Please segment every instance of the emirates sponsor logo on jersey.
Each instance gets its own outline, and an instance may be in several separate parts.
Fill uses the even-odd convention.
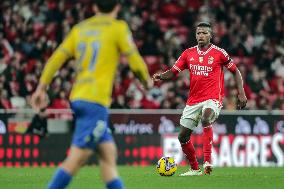
[[[198,64],[199,65],[196,65],[190,64],[190,70],[193,75],[198,75],[208,77],[210,71],[211,73],[213,70],[213,68],[209,66],[202,66]]]
[[[212,64],[214,62],[214,58],[211,56],[209,56],[208,60],[208,64]]]

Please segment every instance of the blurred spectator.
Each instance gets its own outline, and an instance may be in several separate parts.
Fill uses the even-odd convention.
[[[114,101],[111,106],[111,108],[116,109],[129,109],[130,107],[126,104],[125,99],[126,98],[122,95],[118,95]]]
[[[10,100],[8,98],[8,94],[6,90],[2,89],[0,91],[0,99],[1,97],[0,104],[0,109],[8,109],[12,108],[12,106]]]
[[[14,90],[12,93],[12,97],[10,99],[12,109],[13,108],[25,108],[27,104],[26,105],[26,101],[24,97],[19,96],[18,92]]]
[[[273,63],[272,61],[271,68],[275,73],[275,76],[280,77],[284,79],[284,55],[283,55],[279,57],[277,57],[274,61]]]
[[[247,109],[283,109],[284,83],[284,20],[282,15],[284,8],[284,1],[279,0],[269,1],[239,1],[235,0],[227,1],[223,0],[205,1],[177,0],[158,0],[154,1],[144,0],[125,0],[121,15],[129,24],[134,36],[134,40],[145,59],[151,73],[164,70],[171,66],[185,48],[196,45],[194,25],[200,21],[209,21],[214,23],[214,43],[228,50],[228,52],[234,59],[241,71],[245,82],[244,86],[249,100]],[[74,1],[60,0],[56,1],[40,0],[28,1],[24,0],[16,1],[2,0],[0,4],[0,77],[1,108],[21,108],[27,105],[30,95],[34,90],[44,64],[52,52],[75,24],[92,15],[91,0],[82,0]],[[183,108],[185,99],[188,94],[188,81],[186,73],[180,75],[176,82],[157,83],[147,96],[136,82],[122,57],[119,67],[121,73],[116,76],[113,92],[112,108]],[[57,74],[49,91],[51,108],[70,108],[66,101],[70,92],[72,82],[76,76],[76,64],[75,60],[70,60]],[[225,72],[225,91],[228,97],[224,99],[224,108],[232,111],[236,108],[236,94],[235,85],[231,80],[231,75]]]
[[[60,91],[59,94],[59,96],[53,99],[52,103],[51,104],[51,108],[58,109],[66,109],[70,108],[69,102],[66,96],[66,95],[65,91]]]

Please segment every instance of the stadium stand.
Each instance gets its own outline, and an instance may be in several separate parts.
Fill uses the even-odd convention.
[[[185,48],[196,45],[194,27],[197,21],[211,21],[214,26],[214,43],[226,49],[233,58],[245,77],[245,90],[249,100],[247,109],[279,109],[284,110],[284,20],[282,14],[284,10],[284,1],[279,0],[265,1],[252,0],[248,1],[240,0],[223,1],[219,0],[206,1],[174,0],[125,0],[121,17],[129,23],[136,43],[148,66],[151,73],[164,70],[173,64],[177,57]],[[17,4],[9,0],[1,0],[0,6],[0,109],[29,107],[30,94],[34,91],[44,64],[50,55],[73,25],[92,15],[90,0],[19,0]],[[122,56],[120,66],[121,74],[118,74],[114,88],[112,108],[133,108],[170,109],[183,108],[188,91],[189,81],[186,73],[176,78],[177,82],[166,82],[162,84],[158,84],[146,95],[135,80]],[[55,108],[70,108],[67,100],[75,74],[75,62],[71,59],[60,71],[54,79],[49,95],[51,100],[50,107]],[[226,98],[224,100],[224,108],[230,110],[236,109],[236,90],[234,81],[230,74],[226,72],[225,77]]]

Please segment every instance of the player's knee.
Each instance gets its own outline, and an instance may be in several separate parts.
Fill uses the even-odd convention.
[[[69,158],[65,159],[61,165],[61,167],[73,175],[75,175],[77,173],[79,169],[85,165],[85,161],[80,160],[82,159],[78,159],[67,157]]]
[[[203,112],[203,114],[201,120],[202,126],[205,127],[211,124],[213,118],[215,114],[213,110],[209,108],[206,108]]]
[[[88,159],[88,157],[86,156],[78,156],[80,157],[72,158],[68,158],[68,159],[70,163],[76,165],[79,169],[79,167],[83,167],[87,161]]]
[[[77,169],[84,166],[92,154],[93,152],[91,150],[81,149],[74,147],[73,148],[72,146],[71,151],[68,157],[65,161],[66,164],[72,166]]]
[[[102,163],[105,163],[111,165],[115,165],[116,163],[117,155],[117,151],[116,146],[112,143],[103,143],[105,144],[101,144],[99,148],[99,158]]]
[[[201,122],[203,127],[210,125],[210,118],[208,117],[202,117]]]
[[[113,168],[116,166],[116,158],[114,157],[101,157],[100,156],[99,161],[100,166],[104,167]]]
[[[187,133],[186,133],[182,132],[184,133],[179,133],[178,140],[179,138],[180,143],[185,143],[189,141],[190,139],[190,132],[189,134]]]

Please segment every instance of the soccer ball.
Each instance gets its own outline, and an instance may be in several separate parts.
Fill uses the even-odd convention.
[[[175,162],[174,158],[170,157],[162,157],[157,163],[157,164],[156,168],[158,173],[162,176],[170,176],[174,175],[175,171],[176,173],[177,168],[177,164]]]

